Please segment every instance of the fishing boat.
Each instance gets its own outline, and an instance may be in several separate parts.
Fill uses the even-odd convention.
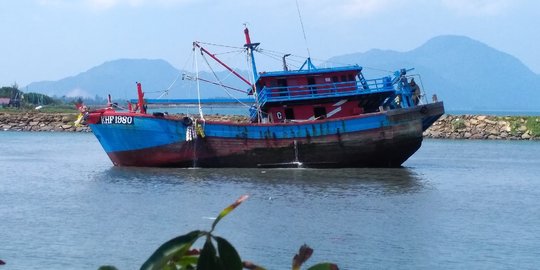
[[[114,106],[89,112],[85,119],[115,166],[162,167],[295,167],[318,168],[367,167],[399,167],[421,147],[422,135],[444,112],[443,102],[437,101],[428,102],[410,70],[401,69],[390,75],[373,79],[365,78],[359,65],[317,68],[308,57],[299,69],[288,69],[283,55],[284,69],[278,71],[258,72],[254,56],[260,43],[251,43],[249,31],[246,26],[244,30],[245,42],[244,49],[251,63],[251,80],[246,79],[209,52],[198,42],[194,42],[194,48],[216,60],[248,85],[248,93],[253,99],[249,120],[243,122],[206,119],[201,111],[197,116],[188,115],[181,117],[160,113],[149,113],[141,84],[137,84],[138,99],[125,110],[120,110]]]

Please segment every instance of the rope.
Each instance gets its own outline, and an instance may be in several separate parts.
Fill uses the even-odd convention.
[[[219,53],[214,54],[215,56],[219,55],[223,55],[227,54],[243,52],[245,50],[241,49],[243,50],[238,50],[230,51]]]
[[[242,47],[238,47],[226,45],[217,44],[213,43],[203,42],[198,42],[196,43],[207,45],[219,47],[231,48],[235,49],[244,50],[244,48]]]
[[[302,30],[304,39],[306,44],[307,54],[308,52],[308,57],[310,57],[310,51],[306,35],[303,22],[301,15],[300,9],[299,7],[298,0],[296,0],[296,5],[298,13],[299,18],[301,25]]]
[[[201,53],[202,57],[211,71],[215,78],[219,84],[227,94],[230,97],[234,99],[239,103],[246,107],[250,107],[250,106],[242,102],[231,94],[226,88],[221,81],[214,71],[204,54]],[[199,97],[199,105],[200,103],[200,95]]]

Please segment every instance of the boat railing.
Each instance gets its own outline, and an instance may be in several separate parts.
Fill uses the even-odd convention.
[[[300,85],[277,87],[263,87],[258,94],[259,105],[262,106],[269,102],[275,102],[301,100],[335,97],[342,97],[362,94],[366,94],[380,92],[395,91],[390,77],[384,77],[382,78],[367,80],[363,84],[359,81],[352,81],[329,83],[320,84]]]

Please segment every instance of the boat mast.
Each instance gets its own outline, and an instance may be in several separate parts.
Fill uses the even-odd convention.
[[[244,32],[246,41],[246,44],[244,45],[247,49],[249,57],[251,61],[252,71],[253,75],[253,79],[252,92],[255,99],[255,104],[258,122],[262,122],[263,118],[259,101],[257,88],[256,83],[258,79],[258,74],[257,70],[254,56],[254,52],[260,43],[252,43],[250,37],[249,32],[249,28],[248,30],[247,25],[243,25],[245,26]]]
[[[249,56],[251,61],[252,69],[254,80],[254,85],[258,78],[258,74],[257,70],[254,56],[254,52],[260,43],[251,43],[251,41],[248,29],[246,25],[244,31],[246,42],[247,43],[243,46],[247,48]]]
[[[141,114],[146,114],[146,108],[144,102],[144,93],[142,90],[142,86],[140,82],[135,83],[137,84],[138,100],[138,106]]]

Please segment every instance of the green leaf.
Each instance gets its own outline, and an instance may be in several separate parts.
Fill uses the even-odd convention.
[[[212,225],[211,232],[212,232],[217,224],[222,218],[228,214],[244,201],[250,196],[247,195],[243,195],[239,198],[232,204],[226,208],[221,212],[213,223]]]
[[[172,239],[160,246],[140,268],[142,270],[156,270],[163,269],[170,259],[176,256],[181,259],[184,255],[198,238],[203,235],[200,230],[196,230],[189,233]]]
[[[118,270],[115,266],[109,265],[103,265],[105,266],[101,266],[97,269],[100,270]],[[1,262],[0,264],[1,266]]]
[[[216,250],[212,242],[210,237],[208,237],[201,251],[198,262],[197,266],[197,270],[219,270],[223,268],[220,266],[218,258],[216,254]]]
[[[330,263],[321,263],[314,265],[307,269],[308,270],[339,270],[338,266],[336,264]]]
[[[224,268],[228,270],[242,270],[242,262],[240,257],[236,250],[226,239],[219,237],[215,237],[217,243],[219,255],[220,260]]]
[[[176,264],[180,266],[181,268],[179,269],[195,269],[196,266],[198,262],[199,257],[198,255],[196,256],[185,256],[180,259],[181,260],[176,261]],[[190,267],[192,268],[189,268]]]

